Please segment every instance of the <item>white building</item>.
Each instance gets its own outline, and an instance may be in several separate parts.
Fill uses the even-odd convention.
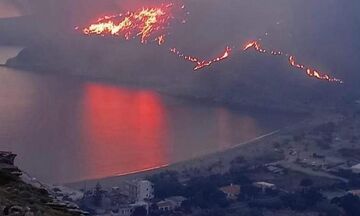
[[[254,186],[258,188],[262,189],[263,193],[264,191],[265,193],[266,189],[276,189],[276,185],[271,183],[265,182],[256,182],[252,184],[254,185]]]
[[[360,164],[359,164],[352,166],[351,169],[353,173],[360,174]]]
[[[186,200],[186,198],[181,196],[172,196],[174,197],[169,197],[164,200],[161,201],[157,203],[157,206],[160,208],[158,209],[165,212],[168,211],[172,211],[180,207],[181,207],[182,203]]]
[[[157,204],[157,205],[159,209],[160,210],[165,212],[168,211],[172,211],[176,208],[175,207],[174,203],[168,200],[162,200],[164,201],[159,201]]]
[[[133,211],[134,210],[132,206],[128,205],[123,205],[125,206],[120,206],[116,211],[112,211],[110,215],[113,216],[131,216],[131,215]]]
[[[169,197],[165,199],[172,201],[175,205],[177,207],[181,207],[182,203],[186,200],[187,200],[185,197],[181,196],[171,196],[173,197]]]
[[[350,190],[352,191],[348,191],[348,193],[353,195],[356,196],[360,197],[360,190]]]
[[[134,181],[129,181],[123,182],[120,186],[118,190],[119,191],[123,194],[126,195],[131,203],[139,202],[147,200],[154,198],[154,189],[153,185],[150,181],[146,180],[132,180]]]
[[[119,206],[119,208],[115,210],[117,211],[112,211],[110,215],[113,216],[131,216],[131,215],[135,210],[135,209],[139,207],[144,207],[146,209],[147,215],[149,212],[149,203],[143,202],[137,202],[137,203],[125,205]],[[145,214],[144,216],[146,216]]]
[[[141,201],[153,199],[154,197],[154,189],[153,185],[150,181],[146,180],[142,180],[137,182],[137,201]]]

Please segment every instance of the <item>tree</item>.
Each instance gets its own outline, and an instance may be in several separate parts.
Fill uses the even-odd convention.
[[[317,204],[316,209],[317,212],[321,213],[321,215],[328,216],[338,216],[342,215],[341,212],[340,208],[336,205],[335,204],[331,204],[328,200],[325,200]]]
[[[187,185],[186,190],[185,196],[190,198],[193,203],[193,205],[198,206],[202,208],[211,208],[215,206],[225,207],[229,204],[226,198],[226,195],[220,191],[218,189],[217,185],[212,181],[205,177],[197,177],[199,178],[194,178],[189,181]]]
[[[305,178],[301,180],[300,185],[300,186],[304,187],[308,187],[313,185],[314,183],[311,179]]]
[[[96,206],[100,206],[102,201],[102,188],[99,182],[98,182],[95,187],[95,189],[93,199],[94,203]]]
[[[340,198],[336,198],[332,200],[332,203],[334,203],[338,205],[343,208],[346,213],[346,215],[351,216],[359,216],[360,214],[360,198],[351,194],[349,194],[345,196]]]
[[[141,206],[142,207],[136,207],[132,214],[130,215],[133,216],[145,216],[147,215],[147,211],[145,207]]]
[[[154,203],[150,205],[149,212],[149,216],[160,216],[162,212],[161,211],[156,203]]]
[[[192,206],[193,206],[191,201],[190,200],[186,200],[182,202],[181,207],[184,212],[188,214],[189,214],[192,212],[191,208],[192,210]]]
[[[300,192],[290,193],[279,196],[282,201],[284,206],[287,207],[291,208],[293,210],[298,210],[302,211],[312,207],[316,206],[319,202],[324,200],[324,198],[321,193],[317,190],[313,188]]]
[[[239,198],[240,200],[244,198],[247,199],[252,199],[258,197],[261,193],[261,189],[254,186],[250,184],[251,185],[245,185],[241,187],[241,196],[239,196]]]
[[[303,133],[296,135],[293,136],[293,140],[296,142],[300,142],[301,141],[305,138],[305,134]]]
[[[231,170],[230,174],[231,176],[232,182],[236,184],[245,185],[250,184],[251,182],[251,180],[245,175],[244,174],[242,170],[241,171],[237,170]]]
[[[300,193],[292,193],[288,194],[285,194],[281,196],[280,197],[284,205],[284,207],[287,207],[293,210],[304,210],[307,208],[306,203],[304,199],[301,195]]]
[[[151,176],[149,179],[154,185],[154,193],[155,197],[162,199],[170,196],[174,196],[183,195],[184,191],[184,186],[179,182],[178,178],[178,174],[175,172],[164,172],[159,174]]]
[[[250,212],[250,216],[263,216],[264,215],[263,212],[259,209],[251,209]]]
[[[310,189],[302,192],[302,196],[305,201],[305,202],[307,205],[307,207],[312,207],[314,206],[321,201],[325,199],[324,198],[322,194],[317,190],[313,188]]]

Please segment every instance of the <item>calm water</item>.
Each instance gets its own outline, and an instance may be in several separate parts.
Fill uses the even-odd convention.
[[[156,167],[224,149],[295,122],[299,118],[290,117],[286,114],[266,112],[247,112],[216,105],[203,104],[161,95],[151,90],[142,89],[85,81],[78,78],[62,77],[25,72],[0,67],[0,150],[10,150],[18,154],[17,164],[37,178],[43,181],[53,183],[60,183],[108,176]],[[17,50],[12,48],[0,48],[0,62],[9,57],[16,54]]]

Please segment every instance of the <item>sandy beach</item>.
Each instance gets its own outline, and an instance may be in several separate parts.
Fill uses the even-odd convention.
[[[305,120],[305,121],[281,129],[275,130],[269,133],[261,135],[245,142],[239,143],[228,149],[188,160],[176,163],[128,173],[126,173],[99,179],[93,179],[65,184],[71,188],[80,189],[86,187],[93,187],[98,182],[105,187],[113,187],[118,185],[122,182],[134,179],[140,179],[150,175],[156,174],[165,171],[176,171],[180,173],[186,170],[203,169],[216,164],[221,163],[223,172],[229,169],[231,161],[240,156],[250,160],[255,160],[259,157],[270,154],[274,152],[271,144],[287,137],[287,134],[291,131],[297,130],[309,121]]]
[[[306,128],[311,128],[329,121],[337,119],[339,117],[334,114],[330,115],[325,113],[321,115],[312,116],[292,125],[259,136],[247,141],[235,145],[231,148],[218,152],[202,156],[188,160],[176,163],[144,170],[122,174],[99,179],[93,179],[65,184],[68,186],[77,189],[92,187],[98,182],[105,187],[113,187],[118,185],[122,182],[134,179],[139,179],[146,178],[147,176],[167,171],[174,171],[181,173],[192,171],[198,172],[200,171],[207,170],[211,167],[218,166],[214,173],[221,173],[229,170],[231,163],[235,159],[240,157],[245,159],[249,164],[266,163],[266,159],[272,157],[277,154],[278,149],[274,148],[274,143],[291,139],[293,135],[302,131]]]

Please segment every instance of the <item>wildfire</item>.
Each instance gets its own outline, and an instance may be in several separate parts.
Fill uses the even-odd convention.
[[[311,68],[301,64],[297,63],[296,60],[295,56],[287,54],[282,53],[284,52],[278,51],[268,51],[265,49],[263,49],[258,41],[254,41],[245,45],[243,51],[246,51],[253,47],[255,51],[256,51],[263,54],[268,54],[276,56],[280,56],[284,55],[289,57],[288,58],[289,64],[293,67],[303,71],[310,77],[312,77],[321,80],[326,80],[324,81],[343,83],[343,81],[339,79],[335,78]]]
[[[163,32],[169,25],[172,18],[171,11],[173,4],[169,4],[156,7],[143,8],[139,10],[133,12],[129,11],[124,14],[113,15],[109,16],[105,16],[98,19],[96,23],[91,24],[87,27],[83,28],[82,32],[86,35],[103,35],[101,36],[109,35],[123,37],[127,40],[137,37],[141,38],[140,39],[141,43],[146,43],[149,39],[153,37],[160,45],[164,43],[165,37]]]
[[[86,35],[95,35],[121,37],[125,38],[127,40],[139,37],[142,44],[150,40],[156,42],[159,46],[164,44],[167,33],[166,31],[170,24],[170,20],[175,19],[174,13],[174,9],[184,10],[186,5],[182,5],[176,8],[172,3],[153,7],[143,8],[133,11],[129,11],[123,14],[119,14],[101,17],[94,23],[82,29],[82,33]],[[263,54],[268,54],[274,56],[287,56],[290,66],[302,71],[309,77],[331,82],[343,83],[342,80],[335,78],[304,65],[297,63],[295,56],[287,54],[281,51],[267,50],[262,47],[259,41],[252,41],[244,45],[242,49],[243,53],[253,48],[257,52]],[[232,50],[228,45],[221,55],[211,60],[203,60],[197,57],[183,54],[175,48],[170,49],[170,51],[179,57],[194,64],[194,70],[200,70],[204,68],[209,67],[215,63],[218,63],[230,57]],[[177,17],[178,20],[181,19],[181,23],[187,23],[184,19]],[[76,26],[75,30],[80,30],[80,28]]]
[[[195,63],[194,71],[202,69],[206,67],[208,67],[215,63],[220,62],[226,59],[230,56],[232,50],[230,47],[226,47],[222,55],[211,60],[200,60],[199,58],[192,56],[188,56],[183,54],[175,48],[170,49],[170,51],[180,57],[187,61],[189,61],[193,63]]]

